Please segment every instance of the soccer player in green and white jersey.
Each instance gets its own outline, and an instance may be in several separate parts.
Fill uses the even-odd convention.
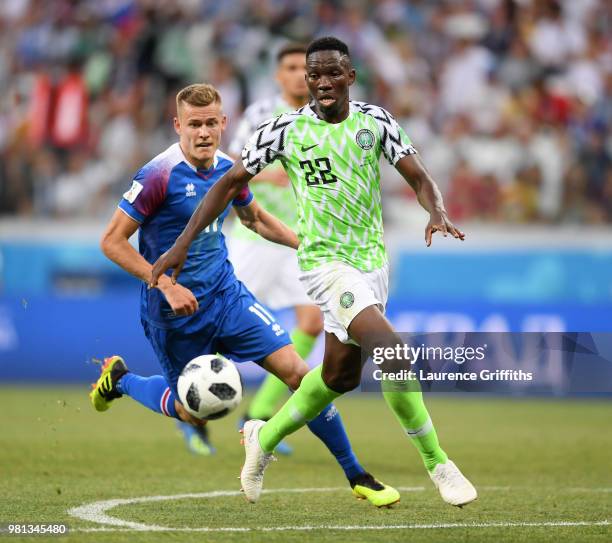
[[[378,160],[382,153],[415,190],[419,202],[431,215],[425,230],[425,243],[430,246],[433,233],[438,232],[463,240],[465,236],[449,220],[438,188],[423,165],[409,139],[391,115],[380,107],[349,100],[349,89],[355,78],[347,46],[335,37],[316,39],[308,46],[306,80],[313,102],[296,112],[281,115],[262,124],[251,138],[243,151],[242,164],[237,162],[208,193],[175,243],[153,266],[151,284],[155,285],[161,274],[172,267],[174,280],[181,271],[189,246],[198,233],[213,221],[255,174],[275,160],[280,160],[292,181],[298,208],[299,263],[302,273],[301,279],[311,297],[323,311],[326,340],[323,363],[305,376],[299,387],[282,408],[267,422],[252,420],[244,424],[245,462],[241,474],[242,487],[248,500],[257,501],[263,486],[263,475],[277,443],[316,416],[327,403],[358,386],[362,367],[361,348],[368,355],[377,347],[395,347],[401,340],[383,315],[387,297],[388,273],[386,252],[384,247]],[[409,382],[403,387],[383,387],[384,398],[418,451],[429,474],[444,501],[460,507],[478,498],[476,490],[441,448],[421,393]]]
[[[293,249],[268,242],[236,220],[228,242],[229,255],[237,276],[258,299],[274,311],[290,308],[294,309],[296,326],[291,333],[292,342],[300,357],[306,360],[314,347],[317,337],[323,329],[322,312],[312,303],[299,279],[300,272]],[[306,65],[306,44],[288,43],[277,52],[276,80],[280,90],[279,94],[259,100],[246,109],[228,149],[233,158],[239,159],[243,148],[251,135],[263,121],[304,106],[308,100],[308,88],[305,81]],[[297,215],[295,201],[287,174],[279,162],[266,167],[250,181],[250,187],[261,206],[295,230],[297,226]],[[249,406],[243,422],[249,419],[267,420],[274,414],[279,403],[288,393],[286,385],[274,375],[268,374]],[[290,454],[291,448],[282,441],[276,448],[277,453]]]

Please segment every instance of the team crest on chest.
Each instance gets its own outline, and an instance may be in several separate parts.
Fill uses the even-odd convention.
[[[374,135],[372,131],[368,129],[362,129],[357,132],[355,139],[357,144],[364,150],[370,150],[374,145],[375,139]]]
[[[186,197],[194,197],[196,196],[195,185],[191,182],[186,185]]]

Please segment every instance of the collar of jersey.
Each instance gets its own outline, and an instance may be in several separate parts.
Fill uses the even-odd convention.
[[[213,166],[212,164],[210,168],[206,169],[207,168],[197,168],[196,171],[197,174],[205,178],[209,177],[215,170],[217,165],[218,160],[216,155],[215,154]]]
[[[323,122],[329,124],[341,124],[348,120],[353,112],[359,110],[352,100],[349,100],[349,114],[346,119],[345,119],[340,123],[328,123],[324,120],[319,117],[314,110],[314,101],[312,101],[303,107],[301,112],[305,115],[313,118],[319,121],[319,122]]]

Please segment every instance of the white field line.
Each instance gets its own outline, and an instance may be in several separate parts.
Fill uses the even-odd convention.
[[[144,531],[167,532],[262,532],[331,530],[340,531],[377,530],[423,529],[494,528],[554,527],[612,526],[612,522],[608,520],[596,521],[564,521],[535,522],[505,522],[467,523],[414,524],[396,525],[320,525],[265,527],[250,527],[246,528],[234,527],[221,527],[217,528],[201,527],[160,527],[152,526],[145,528],[79,528],[71,529],[72,532],[140,532]]]
[[[591,526],[612,526],[611,520],[590,521],[567,521],[563,520],[542,522],[513,522],[459,523],[409,524],[393,525],[317,525],[264,527],[167,527],[129,521],[110,516],[106,511],[124,505],[175,500],[213,498],[242,495],[241,491],[225,490],[218,490],[201,493],[191,493],[171,495],[146,496],[133,498],[114,499],[95,502],[72,508],[67,512],[72,516],[81,520],[105,525],[104,527],[86,528],[75,528],[70,531],[86,532],[129,531],[184,532],[245,532],[258,531],[263,532],[329,530],[349,531],[356,530],[436,529],[468,528],[525,527],[568,527]],[[345,487],[335,487],[331,488],[296,488],[263,490],[266,494],[279,493],[304,493],[345,491]],[[572,488],[567,490],[582,492],[611,492],[612,488]],[[398,491],[415,492],[424,491],[426,487],[398,487]],[[509,490],[514,487],[481,487],[481,490]]]
[[[111,516],[106,513],[109,509],[124,505],[162,501],[211,498],[242,495],[242,492],[233,490],[220,490],[207,492],[170,495],[147,496],[134,498],[114,499],[95,502],[76,507],[67,511],[70,515],[83,520],[113,526],[138,530],[166,530],[167,528],[159,526],[151,525],[123,520]],[[264,493],[301,493],[324,492],[347,491],[344,487],[317,488],[303,488],[275,489],[263,490]],[[424,491],[426,487],[398,487],[402,491]]]

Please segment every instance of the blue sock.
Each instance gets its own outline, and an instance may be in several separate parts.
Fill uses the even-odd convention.
[[[333,404],[328,404],[317,417],[308,423],[309,428],[327,447],[334,456],[344,471],[346,476],[349,480],[365,472],[363,468],[359,463],[353,451],[342,422],[341,416]]]
[[[175,396],[164,377],[160,375],[148,377],[142,377],[128,371],[119,381],[116,386],[118,391],[122,394],[129,396],[146,407],[156,412],[180,420],[175,408]]]

